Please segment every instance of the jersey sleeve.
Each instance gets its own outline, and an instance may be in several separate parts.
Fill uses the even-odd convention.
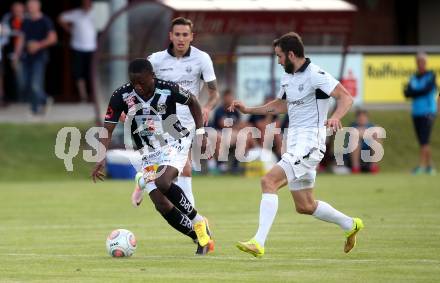
[[[110,99],[110,100],[105,117],[104,122],[111,123],[118,123],[120,117],[122,112],[123,112],[124,106],[123,102],[122,97],[119,92],[114,92]]]
[[[201,73],[202,77],[205,82],[210,82],[216,80],[216,78],[214,70],[213,63],[210,57],[207,53],[204,53],[202,57]]]
[[[326,94],[328,97],[332,93],[335,88],[339,83],[339,81],[337,80],[331,75],[327,72],[324,71],[320,69],[316,69],[318,70],[312,70],[311,76],[311,80],[312,86],[315,90],[319,90]]]
[[[277,94],[276,98],[279,99],[286,100],[286,92],[285,87],[286,89],[286,84],[287,84],[285,76],[283,76],[280,80],[280,88],[278,93]]]
[[[177,86],[177,90],[178,89],[175,95],[173,96],[175,101],[176,102],[180,104],[187,105],[188,102],[191,95],[191,93],[190,91],[179,86]]]
[[[277,99],[287,100],[286,99],[286,94],[285,90],[283,86],[280,86],[280,89],[277,95]]]
[[[188,103],[191,93],[190,91],[179,86],[177,83],[167,82],[171,91],[171,98],[173,102],[185,105]]]
[[[147,60],[151,63],[153,67],[153,71],[156,72],[158,63],[157,57],[158,57],[156,53],[153,53],[148,56],[147,55]]]

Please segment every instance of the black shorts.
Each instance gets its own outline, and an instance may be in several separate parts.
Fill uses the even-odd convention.
[[[434,122],[436,116],[433,114],[427,114],[429,115],[419,116],[413,116],[413,120],[414,126],[418,141],[420,145],[425,145],[429,144],[429,141],[432,129]]]
[[[87,52],[79,51],[72,49],[72,71],[74,79],[77,80],[81,79],[90,80],[91,67],[91,63],[93,54],[93,52]]]

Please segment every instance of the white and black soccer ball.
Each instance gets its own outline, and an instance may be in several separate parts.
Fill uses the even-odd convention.
[[[136,239],[134,235],[131,231],[124,229],[118,229],[111,232],[106,241],[106,247],[109,254],[113,257],[128,257],[132,255],[135,251],[137,246]]]

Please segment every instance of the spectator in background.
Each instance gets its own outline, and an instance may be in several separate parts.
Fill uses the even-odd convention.
[[[2,25],[8,29],[7,40],[3,50],[5,74],[5,91],[12,94],[10,95],[18,102],[27,102],[26,94],[24,91],[24,85],[22,65],[20,59],[14,57],[15,53],[13,52],[17,49],[22,27],[25,17],[25,7],[23,3],[17,1],[12,3],[10,12],[5,14],[2,19]]]
[[[225,128],[225,119],[228,118],[232,119],[232,123],[226,127],[231,127],[232,125],[236,125],[239,123],[240,119],[240,113],[236,112],[231,112],[227,111],[227,109],[231,104],[234,99],[234,98],[233,94],[231,90],[228,89],[223,92],[222,100],[222,104],[218,107],[216,109],[214,113],[213,122],[213,127],[218,130]]]
[[[232,158],[228,158],[229,166],[227,162],[221,161],[217,161],[219,156],[220,148],[223,145],[230,145],[229,151],[234,150],[236,143],[237,139],[237,135],[240,129],[245,126],[240,122],[240,114],[238,111],[232,112],[227,111],[227,109],[232,103],[234,99],[234,96],[231,90],[228,89],[223,92],[222,100],[222,104],[216,108],[211,126],[218,131],[217,140],[216,150],[213,159],[208,160],[208,168],[211,173],[216,173],[218,168],[222,173],[228,172],[228,170],[235,174],[239,170],[238,166],[238,162],[235,158],[234,154],[232,154]],[[225,128],[232,128],[231,140],[229,144],[227,141],[222,142],[221,137],[221,131]]]
[[[418,174],[427,173],[431,175],[437,174],[432,161],[432,155],[429,143],[430,136],[434,122],[438,109],[437,103],[440,103],[440,101],[436,101],[438,95],[437,90],[435,73],[426,69],[427,59],[427,55],[424,53],[419,53],[416,58],[417,72],[413,75],[411,77],[404,93],[405,97],[412,99],[412,116],[415,130],[420,147],[419,160],[419,165],[413,170],[413,174],[418,175]]]
[[[280,128],[283,123],[282,119],[278,119],[278,115],[262,115],[252,114],[249,118],[248,123],[252,126],[257,128],[261,133],[261,138],[256,140],[256,144],[263,148],[266,128],[269,124],[274,123],[276,128]],[[282,136],[278,134],[274,136],[273,146],[272,150],[277,156],[279,158],[281,157],[282,145]],[[273,100],[273,97],[266,97],[265,101],[263,105]]]
[[[92,4],[91,0],[82,0],[82,4],[80,8],[64,12],[59,17],[58,21],[65,31],[71,34],[70,44],[72,55],[72,72],[79,94],[81,102],[87,102],[89,95],[90,84],[91,64],[93,53],[95,52],[97,44],[96,40],[97,34],[93,19]]]
[[[31,96],[31,107],[32,115],[37,115],[47,113],[48,108],[52,102],[52,98],[48,97],[44,89],[46,66],[49,59],[49,55],[48,48],[57,42],[57,37],[53,23],[48,17],[41,12],[41,4],[39,0],[28,0],[26,5],[29,17],[24,20],[22,28],[22,36],[19,37],[17,48],[15,51],[15,58],[22,58],[25,85],[25,89]],[[45,109],[40,108],[45,105]]]
[[[375,162],[366,162],[361,159],[361,150],[372,150],[370,146],[368,145],[369,141],[364,137],[365,130],[369,128],[374,127],[374,124],[369,121],[368,112],[363,109],[358,109],[356,112],[356,120],[350,125],[359,131],[359,143],[355,150],[350,153],[349,160],[346,160],[353,174],[356,174],[362,172],[379,173],[379,165]],[[375,136],[372,137],[379,142]]]

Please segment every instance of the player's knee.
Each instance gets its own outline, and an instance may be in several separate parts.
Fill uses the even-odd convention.
[[[167,180],[166,178],[158,178],[155,180],[155,184],[158,189],[163,193],[166,193],[169,189],[171,185],[171,180]]]
[[[296,211],[300,214],[312,215],[313,214],[315,210],[315,206],[311,204],[299,204],[301,205],[296,205]]]
[[[261,179],[261,185],[263,193],[274,193],[277,191],[277,187],[276,183],[270,176],[266,175]]]

